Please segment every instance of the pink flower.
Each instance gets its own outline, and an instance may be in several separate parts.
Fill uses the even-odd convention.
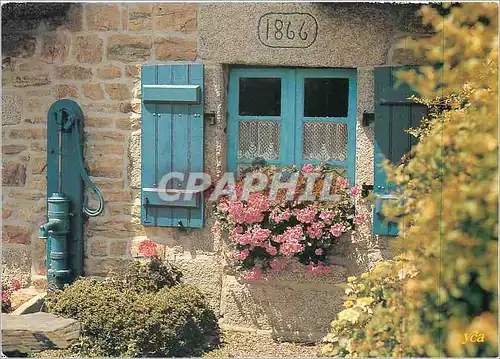
[[[291,257],[293,254],[303,252],[304,248],[303,244],[293,240],[285,242],[280,245],[280,254],[281,254],[286,257]]]
[[[241,226],[237,226],[231,230],[230,235],[233,239],[236,235],[237,234],[241,234],[243,231],[243,227]]]
[[[21,287],[21,283],[18,279],[14,279],[11,284],[11,287],[12,291],[18,291]]]
[[[284,232],[284,233],[280,235],[276,235],[272,237],[272,240],[276,242],[281,243],[287,241],[300,241],[304,239],[304,235],[302,226],[301,225],[297,225],[293,227],[288,227]]]
[[[248,249],[244,249],[244,250],[237,252],[234,253],[234,258],[238,260],[244,260],[248,257],[249,253],[249,251]]]
[[[146,240],[146,241],[141,242],[138,248],[139,253],[146,257],[151,257],[157,254],[157,244],[154,242],[150,240]]]
[[[309,237],[314,238],[321,238],[322,236],[322,229],[324,228],[324,224],[321,222],[313,222],[306,231]]]
[[[339,237],[343,232],[345,228],[344,224],[340,223],[337,223],[332,226],[331,226],[330,230],[331,234],[335,237]]]
[[[281,261],[279,259],[275,259],[271,261],[270,264],[271,269],[272,269],[277,272],[281,269],[282,269],[283,265]]]
[[[298,209],[294,210],[294,214],[297,218],[298,221],[302,223],[311,223],[315,221],[316,216],[317,212],[317,208],[313,206],[310,206],[302,209]]]
[[[359,188],[356,186],[355,186],[351,188],[350,193],[352,197],[356,197],[357,196],[359,192]]]
[[[228,205],[228,210],[229,216],[234,222],[239,223],[243,223],[245,222],[244,213],[244,207],[242,203],[240,202],[234,201],[236,202],[230,202]]]
[[[286,241],[285,235],[283,234],[279,234],[281,235],[276,235],[272,236],[271,240],[277,243],[282,243]]]
[[[6,304],[9,302],[10,298],[10,293],[11,292],[3,290],[5,291],[2,291],[2,302]]]
[[[247,272],[245,276],[245,279],[250,280],[258,280],[262,278],[262,273],[260,268],[258,267],[254,267],[251,271]]]
[[[248,224],[255,223],[259,223],[263,221],[264,217],[263,213],[259,210],[255,208],[248,208],[244,211],[243,216],[244,216],[243,223],[250,223]]]
[[[317,248],[315,251],[315,254],[319,256],[323,254],[323,250],[321,248]]]
[[[262,242],[266,241],[269,237],[271,233],[270,229],[265,229],[256,225],[242,234],[235,234],[234,238],[237,243],[244,245],[259,246],[263,246]]]
[[[306,267],[306,271],[312,274],[326,274],[332,271],[331,267],[325,265],[321,262],[319,262],[316,266],[315,264],[311,262]]]
[[[229,209],[229,206],[227,202],[225,201],[223,202],[221,202],[217,207],[218,210],[223,213],[227,213]]]
[[[322,211],[319,216],[322,220],[329,223],[329,221],[335,217],[335,212],[333,211]]]
[[[359,225],[363,223],[365,219],[363,215],[359,214],[360,215],[356,215],[353,220],[354,224]]]
[[[312,164],[305,164],[301,169],[301,171],[305,173],[309,173],[313,171],[314,168]]]
[[[345,188],[349,186],[349,181],[346,179],[342,177],[337,177],[335,185],[342,188]]]
[[[281,213],[279,208],[276,208],[271,211],[270,216],[271,220],[276,223],[280,223],[280,222],[289,220],[290,216],[291,216],[291,212],[289,208],[287,208],[283,211],[281,211]]]
[[[248,200],[245,204],[239,201],[233,201],[228,203],[227,211],[229,214],[230,219],[237,223],[246,223],[250,224],[263,222],[264,216],[263,212],[268,211],[271,205],[269,199],[262,193],[259,192],[250,194]],[[224,205],[221,209],[225,209]]]
[[[281,243],[280,249],[280,253],[284,256],[289,257],[296,253],[302,252],[304,250],[304,246],[300,242],[305,239],[303,229],[301,225],[297,225],[293,227],[288,227],[282,235],[278,235],[271,238],[276,242]]]
[[[262,247],[264,247],[266,251],[269,255],[273,256],[277,254],[277,248],[267,243]]]
[[[258,192],[254,192],[249,195],[248,202],[248,207],[252,208],[259,211],[260,212],[264,212],[269,210],[270,206],[270,202],[268,198],[264,193]]]

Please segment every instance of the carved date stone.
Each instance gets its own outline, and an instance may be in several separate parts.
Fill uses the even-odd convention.
[[[315,17],[308,13],[266,13],[259,18],[258,29],[258,33],[259,39],[264,46],[275,48],[306,48],[312,45],[316,39],[318,31],[318,25]]]

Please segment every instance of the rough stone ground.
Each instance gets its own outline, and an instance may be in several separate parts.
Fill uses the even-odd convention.
[[[277,342],[267,336],[251,333],[246,333],[230,331],[223,331],[223,344],[220,348],[207,353],[202,357],[211,358],[219,358],[236,357],[255,358],[268,357],[266,358],[279,357],[293,357],[297,358],[318,357],[322,346],[321,342],[308,344],[285,342]]]
[[[230,331],[223,331],[223,343],[220,348],[206,353],[201,357],[208,358],[264,358],[283,357],[306,358],[318,357],[320,353],[322,345],[321,343],[313,343],[309,344],[286,342],[279,342],[275,341],[268,336],[251,333],[247,333]],[[68,352],[63,350],[47,350],[37,354],[32,357],[69,357]]]

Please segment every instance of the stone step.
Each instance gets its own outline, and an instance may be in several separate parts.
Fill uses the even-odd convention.
[[[22,315],[11,315],[2,313],[2,349],[3,353],[14,352],[28,353],[47,349],[64,349],[69,347],[80,335],[81,325],[77,320],[59,317],[50,313],[41,312],[37,313]]]

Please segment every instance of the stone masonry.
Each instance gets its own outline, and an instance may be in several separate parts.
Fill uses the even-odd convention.
[[[360,125],[363,110],[373,113],[373,67],[383,65],[411,64],[418,62],[397,40],[409,34],[417,36],[424,34],[400,5],[358,5],[356,9],[346,5],[323,7],[319,4],[117,4],[72,4],[64,21],[56,24],[50,19],[39,23],[22,22],[4,24],[2,31],[14,42],[4,46],[2,80],[2,220],[2,233],[4,280],[19,279],[24,286],[45,287],[45,243],[38,239],[38,226],[45,221],[46,201],[46,118],[49,107],[56,99],[69,98],[78,102],[85,115],[85,161],[92,179],[102,191],[105,199],[105,213],[88,221],[85,232],[85,274],[103,276],[119,269],[126,261],[140,256],[137,249],[140,242],[149,239],[157,241],[162,256],[176,263],[184,272],[185,281],[198,285],[206,294],[225,327],[236,330],[255,330],[287,338],[306,340],[322,337],[342,304],[342,291],[333,284],[345,281],[347,276],[360,273],[390,255],[384,238],[371,238],[369,224],[356,235],[364,239],[354,246],[348,238],[339,246],[332,260],[334,273],[322,278],[312,277],[294,264],[291,271],[258,283],[245,283],[232,274],[224,264],[225,243],[223,239],[211,234],[212,216],[207,208],[205,229],[183,232],[170,228],[145,228],[140,223],[140,65],[173,61],[196,61],[205,64],[205,110],[216,114],[216,125],[205,127],[205,166],[212,174],[224,172],[225,167],[227,75],[230,64],[248,64],[270,66],[352,67],[358,70],[357,183],[373,183],[373,125],[365,128]],[[335,42],[347,38],[338,51],[326,35],[322,35],[312,57],[299,50],[273,50],[263,46],[250,36],[260,15],[271,11],[312,13],[318,20],[320,34],[335,36]],[[336,33],[339,22],[344,33]],[[364,34],[370,38],[359,38],[355,33]]]

